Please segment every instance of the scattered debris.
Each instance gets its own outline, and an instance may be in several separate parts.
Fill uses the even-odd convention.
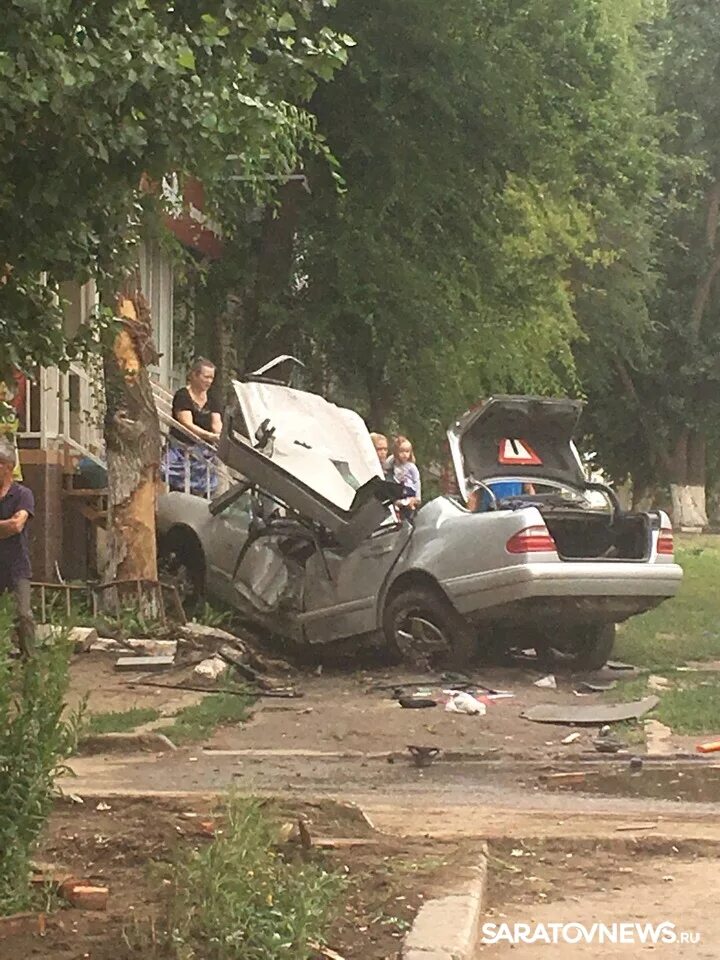
[[[345,957],[328,947],[321,945],[316,942],[309,942],[308,945],[319,957],[325,958],[325,960],[345,960]]]
[[[106,911],[109,894],[109,888],[105,886],[99,886],[76,880],[71,879],[64,882],[60,887],[60,895],[76,908],[91,911]]]
[[[550,782],[555,784],[570,783],[580,783],[585,782],[587,771],[571,771],[569,772],[562,772],[550,774],[540,774],[539,779],[544,782]]]
[[[616,832],[631,832],[645,830],[656,829],[658,823],[654,822],[650,823],[638,823],[622,825],[616,827]]]
[[[131,638],[123,642],[125,646],[146,656],[154,657],[163,656],[175,657],[177,652],[178,640],[167,640],[144,638]]]
[[[715,741],[705,742],[697,745],[696,750],[700,753],[704,754],[716,752],[720,752],[720,739]]]
[[[649,675],[647,682],[649,688],[654,690],[665,691],[671,687],[670,681],[664,677],[656,675]]]
[[[408,709],[419,709],[437,707],[437,701],[433,699],[418,696],[408,697],[398,697],[398,701],[401,707]]]
[[[630,758],[630,767],[631,771],[640,771],[643,766],[643,758],[635,756]]]
[[[112,807],[108,804],[102,801],[100,801],[96,806],[96,811],[102,812],[106,812],[112,810]]]
[[[575,689],[579,693],[589,693],[606,692],[616,687],[617,681],[612,680],[605,682],[601,682],[583,681],[579,682]]]
[[[44,913],[21,913],[4,917],[0,917],[0,940],[16,936],[25,933],[38,933],[43,937],[46,929],[46,918]]]
[[[298,830],[300,842],[303,849],[307,851],[311,849],[313,844],[312,838],[306,821],[302,817],[298,821]]]
[[[132,656],[120,657],[116,662],[115,669],[122,672],[151,672],[162,671],[168,669],[174,665],[174,657],[170,656],[151,656],[147,657],[143,656],[136,657]]]
[[[427,767],[438,757],[441,751],[439,747],[433,746],[408,745],[407,748],[413,761],[417,767]]]
[[[220,628],[199,623],[195,621],[191,621],[184,624],[179,630],[179,634],[183,639],[191,641],[198,641],[202,646],[209,641],[214,641],[219,645],[227,643],[235,645],[242,644],[242,639]]]
[[[611,729],[607,724],[600,729],[598,737],[592,741],[597,751],[603,753],[617,753],[626,746],[623,742],[612,736]]]
[[[228,671],[229,665],[225,660],[219,656],[215,656],[204,660],[195,666],[192,674],[196,677],[216,681]]]
[[[643,725],[645,734],[648,755],[653,756],[670,755],[674,752],[671,741],[672,733],[672,729],[659,721],[653,719],[649,719],[644,721]]]
[[[582,706],[547,704],[539,704],[524,711],[521,716],[534,722],[544,723],[597,725],[603,723],[613,723],[631,719],[636,719],[653,709],[659,702],[658,696],[650,696],[641,700],[609,705],[602,704]]]
[[[76,653],[82,653],[87,652],[98,639],[98,631],[93,627],[74,627],[69,630],[69,638],[72,642]],[[45,623],[41,623],[36,626],[36,632],[38,639],[52,641],[65,635],[67,628],[60,625]]]
[[[557,689],[557,684],[556,679],[554,675],[550,674],[543,677],[534,682],[534,686],[541,688],[553,689]]]
[[[99,638],[90,645],[90,652],[115,652],[123,649],[123,645],[115,639],[111,638]]]
[[[469,693],[462,691],[449,691],[450,697],[444,709],[448,712],[460,713],[470,715],[476,715],[481,716],[486,714],[487,708],[485,704],[479,701]]]
[[[562,745],[568,745],[578,741],[582,735],[580,732],[573,732],[561,740]]]
[[[607,661],[605,665],[608,669],[616,671],[633,671],[637,669],[632,665],[618,661]]]

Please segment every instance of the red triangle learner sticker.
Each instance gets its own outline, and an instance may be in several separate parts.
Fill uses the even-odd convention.
[[[519,439],[502,439],[499,444],[498,463],[502,465],[527,466],[539,466],[544,462],[527,442]]]

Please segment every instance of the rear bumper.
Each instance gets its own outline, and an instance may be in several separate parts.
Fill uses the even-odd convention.
[[[443,585],[448,595],[460,612],[474,620],[510,619],[523,621],[540,619],[552,621],[558,618],[585,621],[592,619],[615,622],[652,608],[677,593],[683,577],[682,567],[674,563],[582,563],[559,561],[521,564],[501,570],[464,576],[447,581]]]

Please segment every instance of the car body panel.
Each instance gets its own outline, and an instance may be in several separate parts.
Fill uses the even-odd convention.
[[[399,487],[373,474],[360,488],[354,489],[342,479],[336,465],[323,454],[297,446],[298,452],[287,458],[283,454],[274,460],[272,455],[253,447],[241,431],[236,429],[238,408],[229,408],[224,419],[223,431],[218,448],[219,457],[231,468],[308,520],[317,523],[333,534],[339,543],[347,547],[356,546],[373,533],[388,517],[390,505],[399,498]],[[346,507],[339,506],[339,500],[347,503]],[[346,488],[348,496],[341,488]]]
[[[232,385],[236,401],[243,418],[247,437],[252,440],[265,425],[265,431],[272,431],[272,441],[263,452],[271,459],[334,505],[345,511],[350,510],[356,491],[374,477],[383,477],[375,450],[364,422],[356,412],[333,404],[318,395],[279,384],[252,380],[248,382],[234,381]]]
[[[304,627],[307,640],[311,643],[325,642],[350,635],[371,633],[379,628],[377,600],[399,559],[410,543],[413,531],[409,523],[405,522],[385,530],[381,530],[348,553],[333,549],[325,550],[309,559],[307,569],[304,611],[297,617]]]

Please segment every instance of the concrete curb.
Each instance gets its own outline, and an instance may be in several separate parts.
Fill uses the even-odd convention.
[[[402,960],[473,960],[479,941],[487,875],[487,846],[483,844],[477,866],[473,867],[469,879],[455,891],[441,898],[426,902],[417,915],[411,929],[405,938],[401,954]]]

